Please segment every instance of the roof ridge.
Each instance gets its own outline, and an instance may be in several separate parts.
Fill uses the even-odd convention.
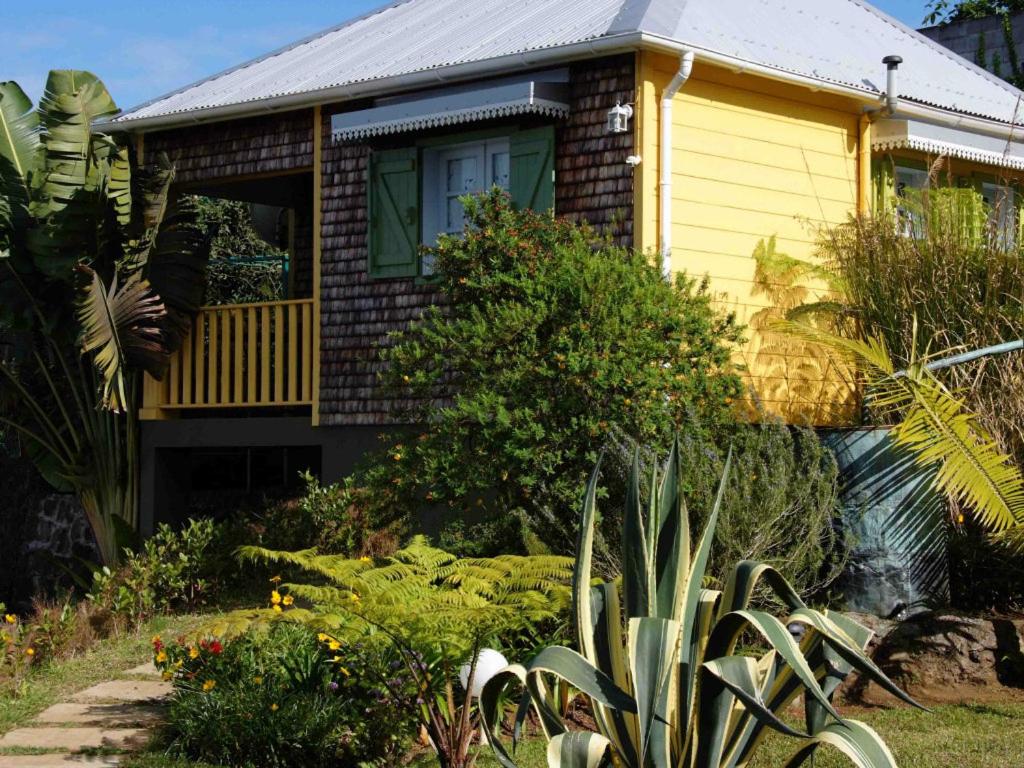
[[[357,16],[284,45],[278,48],[222,70],[133,106],[112,117],[111,121],[120,120],[151,105],[185,92],[191,89],[275,57],[329,35],[372,17],[417,0],[390,0]]]
[[[947,58],[953,63],[965,69],[973,74],[981,76],[992,84],[999,86],[1009,94],[1017,97],[1018,102],[1011,125],[1016,123],[1020,108],[1024,102],[1024,92],[1003,79],[963,57],[884,12],[865,0],[845,0],[876,16],[883,21]]]

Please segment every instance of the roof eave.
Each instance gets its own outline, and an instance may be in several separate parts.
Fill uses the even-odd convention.
[[[655,34],[633,31],[596,38],[582,42],[519,53],[346,85],[205,109],[138,118],[116,119],[104,122],[103,127],[109,131],[149,132],[307,108],[322,104],[390,94],[571,61],[642,49],[676,55],[691,49],[700,60],[740,73],[750,73],[770,79],[849,98],[869,110],[878,106],[879,95],[877,91],[764,65]],[[1008,139],[1021,132],[1012,124],[901,99],[900,114],[965,130]]]
[[[105,130],[112,131],[147,132],[263,115],[268,113],[294,110],[360,98],[381,96],[433,86],[452,83],[582,59],[634,51],[640,47],[643,35],[633,32],[606,36],[582,42],[502,56],[352,84],[280,96],[262,100],[149,117],[114,119],[102,123]]]

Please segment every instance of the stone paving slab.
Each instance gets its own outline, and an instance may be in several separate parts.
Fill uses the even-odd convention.
[[[12,730],[0,737],[0,748],[24,748],[75,751],[86,749],[107,748],[124,750],[144,747],[149,741],[149,732],[143,728],[114,728],[110,729],[94,727],[24,727]]]
[[[150,661],[127,670],[123,674],[130,677],[145,677],[157,679],[161,679],[161,673],[152,661]]]
[[[146,681],[116,680],[97,684],[76,694],[70,698],[72,702],[84,702],[109,700],[135,702],[166,698],[172,691],[172,686],[170,682],[158,681]]]
[[[91,703],[73,703],[69,702],[54,705],[43,711],[34,719],[33,723],[44,724],[67,724],[112,727],[126,727],[142,725],[152,725],[160,720],[161,714],[160,708],[146,703],[126,702],[113,704]]]
[[[100,756],[86,755],[52,754],[44,755],[0,755],[0,768],[75,768],[79,766],[92,766],[96,768],[102,768],[119,765],[120,757],[116,755],[104,755]]]

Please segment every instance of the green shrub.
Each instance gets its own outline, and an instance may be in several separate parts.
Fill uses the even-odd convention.
[[[166,645],[160,637],[154,638],[154,659],[166,678],[174,681],[174,695],[167,715],[172,751],[191,759],[232,766],[326,766],[398,761],[413,730],[409,716],[395,706],[394,695],[384,681],[393,681],[397,690],[411,687],[407,680],[397,679],[393,661],[378,650],[356,645],[332,653],[310,630],[292,624],[278,624],[265,631],[252,631],[223,644],[215,639],[191,644],[183,640]]]
[[[185,527],[177,532],[166,524],[161,524],[155,534],[146,540],[138,552],[126,551],[122,564],[114,570],[106,566],[93,572],[93,583],[87,597],[98,607],[107,610],[122,624],[129,628],[136,626],[155,613],[176,610],[194,610],[207,602],[212,584],[211,576],[221,570],[223,561],[215,555],[213,547],[221,531],[212,520],[190,520]]]
[[[482,554],[543,544],[558,553],[572,550],[578,503],[590,467],[596,459],[595,439],[615,428],[638,442],[664,442],[678,425],[695,420],[711,432],[720,424],[734,422],[733,400],[740,396],[742,384],[731,368],[731,346],[741,335],[732,317],[714,309],[706,284],[684,276],[671,283],[663,279],[658,264],[647,255],[614,246],[585,227],[529,211],[513,211],[502,194],[465,201],[469,225],[460,236],[441,238],[434,253],[437,286],[448,302],[428,310],[406,330],[395,334],[382,354],[387,366],[382,379],[385,391],[413,407],[400,416],[413,424],[411,430],[390,435],[359,478],[382,517],[406,518],[432,507],[448,521],[462,520],[464,535],[442,541],[474,543],[471,552]]]
[[[715,532],[715,540],[709,574],[721,584],[733,564],[745,559],[765,562],[778,569],[800,594],[817,597],[842,573],[848,551],[838,523],[838,469],[834,456],[811,429],[787,426],[773,419],[720,431],[717,443],[683,432],[678,439],[683,456],[684,495],[695,526],[707,523],[703,516],[712,506],[716,489],[714,479],[722,475],[727,453],[731,447],[733,470],[728,479]]]

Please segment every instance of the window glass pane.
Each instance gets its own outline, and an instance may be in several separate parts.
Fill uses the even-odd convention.
[[[491,167],[492,185],[500,187],[501,189],[508,190],[510,181],[510,152],[506,151],[496,152],[491,156]]]
[[[989,212],[988,221],[1000,243],[1010,245],[1014,244],[1016,239],[1016,210],[1014,190],[1008,186],[985,182],[982,186],[982,195]]]
[[[464,227],[465,220],[464,209],[462,204],[458,197],[449,197],[447,200],[447,207],[445,227],[445,231],[449,233],[461,232]]]
[[[897,166],[895,170],[895,184],[897,200],[897,220],[904,235],[910,237],[917,237],[923,235],[923,223],[921,207],[923,203],[923,192],[927,188],[929,181],[927,172],[922,169],[910,168]]]
[[[450,159],[447,165],[447,189],[449,193],[466,194],[480,190],[479,181],[479,176],[476,157],[470,156]]]

